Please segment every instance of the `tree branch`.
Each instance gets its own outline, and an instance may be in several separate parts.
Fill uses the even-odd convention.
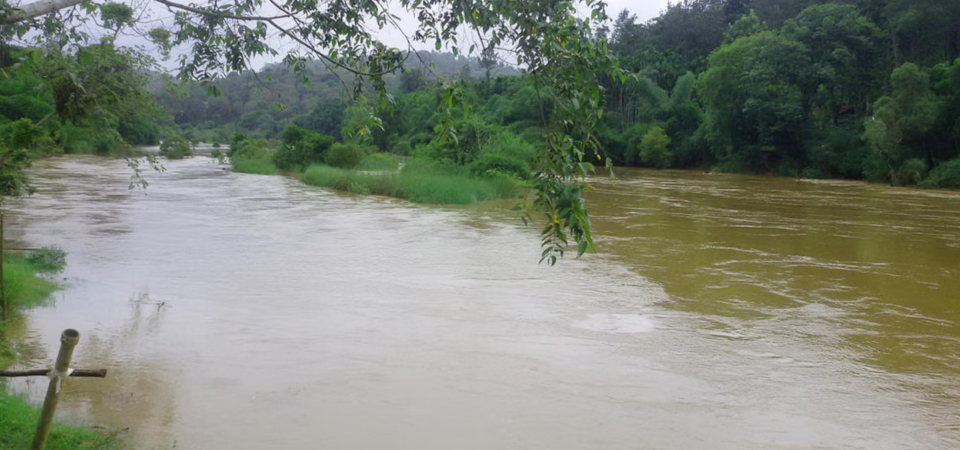
[[[15,9],[14,12],[2,21],[6,24],[11,24],[20,22],[51,13],[56,11],[74,6],[84,2],[87,0],[41,0]]]
[[[214,11],[197,8],[169,1],[170,0],[152,0],[169,7],[183,10],[206,16],[228,19],[248,21],[266,21],[287,18],[293,15],[291,14],[287,14],[276,16],[248,16],[228,14]]]
[[[0,371],[0,377],[16,377],[39,376],[46,376],[51,369],[33,369],[35,370],[15,371]],[[107,369],[76,369],[68,376],[73,377],[95,377],[102,378],[106,377]]]

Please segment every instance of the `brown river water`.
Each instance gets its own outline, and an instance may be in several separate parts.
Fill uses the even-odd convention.
[[[55,354],[61,329],[71,327],[82,332],[73,367],[110,369],[108,378],[66,381],[58,414],[62,421],[107,427],[141,449],[562,449],[954,449],[960,447],[960,193],[901,189],[850,182],[820,182],[665,171],[623,170],[615,184],[597,178],[588,198],[599,252],[552,267],[538,266],[538,230],[523,226],[505,204],[426,206],[393,199],[347,195],[311,187],[285,177],[233,174],[206,157],[167,162],[168,172],[151,175],[148,191],[127,190],[129,171],[121,161],[89,157],[65,157],[38,161],[32,172],[38,195],[8,202],[8,235],[24,246],[59,245],[69,253],[63,288],[50,306],[35,309],[15,328],[25,367],[44,367]],[[47,383],[20,379],[10,386],[40,402]]]

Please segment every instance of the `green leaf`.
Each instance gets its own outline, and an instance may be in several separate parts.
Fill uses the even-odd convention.
[[[586,240],[582,241],[578,244],[578,249],[577,258],[581,257],[586,251],[588,247],[589,243]]]
[[[80,49],[78,53],[78,59],[81,64],[87,66],[93,66],[95,62],[95,58],[93,54],[89,50],[85,49]]]

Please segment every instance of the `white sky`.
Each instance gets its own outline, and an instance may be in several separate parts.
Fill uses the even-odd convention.
[[[666,8],[669,0],[607,0],[607,15],[614,19],[622,9],[626,9],[637,15],[638,22],[642,23],[656,16]],[[163,5],[146,0],[131,0],[131,5],[150,3],[148,12],[149,18],[142,28],[147,29],[170,24],[172,15]],[[379,35],[385,44],[407,50],[408,46],[401,32],[390,28],[379,31]],[[410,34],[416,29],[416,23],[414,17],[397,6],[392,6],[391,11],[401,17],[401,27],[405,33]],[[154,52],[155,46],[139,36],[121,36],[117,42],[122,45],[141,45],[159,59],[159,55]],[[280,45],[279,38],[273,45],[281,53],[280,57],[267,58],[263,57],[254,59],[252,66],[260,69],[265,63],[280,62],[282,55],[291,48]],[[169,61],[161,61],[161,65],[169,69],[174,69],[177,65],[176,59],[173,55]],[[184,3],[206,3],[206,0],[180,0]],[[27,4],[35,2],[31,0],[13,1],[12,4]],[[420,48],[432,50],[432,45],[417,46]],[[471,43],[468,39],[465,45],[468,48]],[[185,48],[180,52],[190,50]],[[399,4],[394,0],[393,5]]]

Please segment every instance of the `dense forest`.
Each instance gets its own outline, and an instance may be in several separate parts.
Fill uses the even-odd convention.
[[[814,178],[844,178],[929,187],[960,187],[960,4],[950,0],[687,0],[671,5],[659,16],[642,24],[627,10],[596,32],[627,74],[616,79],[601,72],[604,111],[590,159],[608,158],[616,165],[740,172]],[[109,39],[78,52],[75,58],[45,59],[43,49],[3,47],[3,66],[33,58],[32,72],[0,78],[0,133],[7,148],[31,134],[33,151],[110,152],[166,140],[162,150],[173,157],[189,154],[189,141],[232,145],[234,159],[259,160],[283,171],[303,171],[312,163],[337,161],[343,168],[359,165],[365,156],[377,153],[411,156],[477,177],[511,177],[525,183],[546,131],[564,124],[570,109],[556,108],[553,94],[522,68],[510,69],[501,54],[490,53],[471,58],[433,51],[408,54],[403,70],[384,77],[387,102],[364,82],[312,60],[296,68],[281,64],[269,65],[257,72],[232,73],[207,85],[177,85],[158,75],[156,63],[135,50],[116,47]],[[57,91],[88,83],[80,95],[57,95]],[[82,83],[75,79],[104,71],[112,76]],[[5,192],[18,192],[18,180],[3,180]],[[339,155],[327,161],[331,148]]]

